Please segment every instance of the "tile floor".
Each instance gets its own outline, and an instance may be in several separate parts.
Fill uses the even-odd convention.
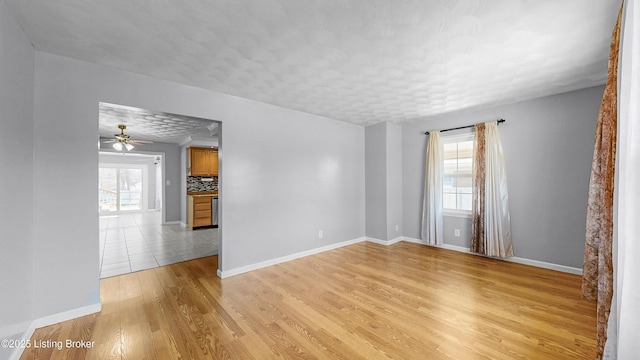
[[[160,211],[149,212],[103,216],[100,217],[100,255],[101,259],[100,272],[100,277],[105,278],[207,256],[218,254],[218,228],[210,228],[190,230],[179,225],[162,225]]]

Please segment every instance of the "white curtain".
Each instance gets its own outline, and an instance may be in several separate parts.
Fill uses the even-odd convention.
[[[513,255],[508,198],[508,191],[503,151],[499,134],[497,121],[476,125],[476,132],[474,140],[474,155],[472,225],[471,250],[486,255],[505,258]]]
[[[422,239],[431,245],[439,245],[443,243],[443,217],[442,213],[443,203],[442,195],[443,189],[443,162],[442,147],[440,141],[440,131],[430,131],[426,155],[426,167],[424,193],[422,224]]]

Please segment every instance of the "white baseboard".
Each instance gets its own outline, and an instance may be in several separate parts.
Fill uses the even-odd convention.
[[[405,241],[430,246],[438,247],[446,249],[490,258],[532,266],[542,268],[573,274],[582,275],[582,269],[573,267],[529,259],[518,257],[500,258],[487,256],[471,252],[469,248],[450,244],[443,244],[438,246],[425,244],[424,240],[406,237],[403,237],[403,241]]]
[[[363,237],[342,242],[321,247],[297,253],[261,262],[223,271],[218,270],[217,274],[222,279],[259,269],[285,262],[312,255],[361,242],[367,239]]]
[[[15,335],[22,333],[30,326],[31,322],[32,321],[26,321],[21,323],[10,325],[11,326],[6,326],[0,329],[0,339],[10,338]]]
[[[583,269],[545,262],[529,259],[517,257],[510,257],[503,260],[521,264],[553,270],[572,274],[579,275],[583,275]]]
[[[36,329],[32,322],[27,329],[18,340],[22,343],[27,343],[31,338]],[[25,349],[24,347],[16,347],[13,351],[9,357],[9,360],[19,360]]]
[[[402,237],[398,237],[390,240],[383,240],[375,238],[370,237],[366,237],[366,241],[382,245],[387,246],[389,246],[399,242],[403,240],[403,238]]]
[[[278,258],[257,263],[223,271],[217,269],[217,275],[222,279],[255,270],[278,264],[303,257],[316,254],[327,251],[365,241],[387,246],[403,241],[441,248],[480,256],[489,257],[480,254],[472,253],[468,248],[460,246],[448,244],[436,245],[430,245],[420,239],[408,237],[400,237],[389,240],[385,240],[369,237],[363,237],[318,248]],[[579,275],[582,275],[582,269],[556,264],[535,260],[517,257],[504,258],[494,258],[497,259],[542,268]]]
[[[54,324],[84,316],[99,312],[101,311],[101,304],[99,303],[67,311],[39,318],[32,321],[25,332],[21,336],[20,340],[27,341],[32,337],[36,329]],[[10,356],[9,360],[19,360],[25,348],[16,348]]]
[[[32,324],[35,328],[39,328],[84,316],[99,312],[101,311],[101,304],[97,303],[59,313],[39,318],[34,320]]]
[[[413,238],[409,237],[402,237],[403,241],[415,243],[424,245],[433,246],[428,244],[424,241],[425,240]]]
[[[180,221],[168,221],[161,224],[164,226],[173,225],[180,225],[185,224]]]

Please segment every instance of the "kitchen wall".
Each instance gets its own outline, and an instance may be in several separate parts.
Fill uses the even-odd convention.
[[[186,194],[188,190],[188,175],[189,153],[188,148],[192,146],[207,147],[215,147],[219,149],[219,154],[221,154],[220,144],[221,130],[221,125],[218,121],[217,133],[211,138],[205,139],[199,138],[192,140],[187,143],[182,145],[180,151],[181,151],[180,155],[183,162],[183,166],[180,173],[181,179],[181,194]],[[187,196],[182,196],[181,201],[181,206],[182,210],[181,215],[181,221],[186,227],[187,221]],[[223,161],[220,157],[218,161]],[[216,177],[216,183],[218,180]]]
[[[33,158],[33,135],[34,68],[35,54],[34,50],[4,1],[0,1],[0,109],[2,109],[0,117],[0,166],[2,173],[0,180],[0,265],[0,339],[19,339],[25,334],[31,322],[33,314],[34,261],[33,256],[34,199],[33,190],[34,163]],[[0,359],[9,359],[14,349],[0,347]],[[57,191],[53,187],[50,192]]]
[[[211,177],[191,176],[187,176],[187,191],[191,192],[192,191],[218,191],[218,176]],[[213,181],[203,181],[203,177],[205,179],[210,179]]]
[[[420,239],[420,226],[422,206],[424,171],[424,157],[427,139],[423,131],[448,128],[504,118],[508,121],[499,128],[503,143],[508,181],[513,240],[515,256],[523,258],[578,268],[582,267],[587,198],[597,116],[603,91],[603,86],[592,88],[501,106],[440,116],[403,126],[403,198],[404,236]],[[445,244],[469,247],[470,220],[464,218],[444,217]],[[462,236],[458,238],[453,236],[455,228],[461,229]]]
[[[222,121],[221,130],[224,135],[220,145],[223,155],[221,164],[221,266],[222,272],[362,237],[364,231],[364,131],[362,127],[305,113],[104,67],[51,54],[36,52],[35,137],[36,142],[35,213],[36,252],[35,257],[35,309],[38,317],[99,303],[98,262],[98,225],[96,188],[98,161],[96,145],[99,101]],[[319,239],[318,230],[324,230],[324,237]]]

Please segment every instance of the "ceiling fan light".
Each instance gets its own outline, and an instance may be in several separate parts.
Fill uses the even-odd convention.
[[[121,143],[117,142],[113,144],[113,148],[119,151],[122,151],[123,148]]]
[[[134,146],[128,143],[126,143],[125,146],[128,152],[129,151],[131,150],[135,147]]]

